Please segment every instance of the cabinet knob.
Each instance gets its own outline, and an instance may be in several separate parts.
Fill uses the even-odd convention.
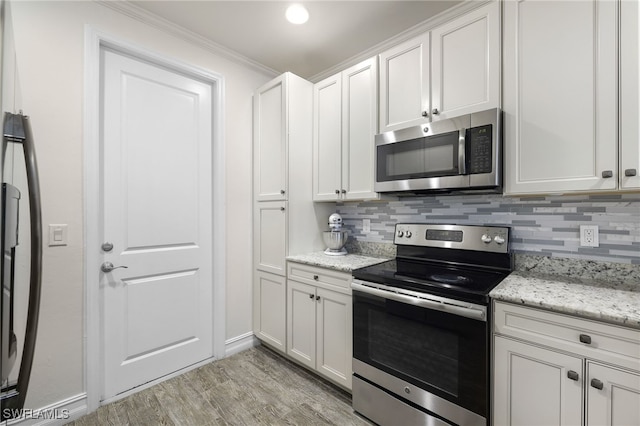
[[[580,342],[583,343],[587,344],[591,344],[592,340],[590,336],[585,334],[580,334],[579,339]]]
[[[438,115],[439,113],[439,112],[438,108],[434,108],[432,111],[433,116],[434,115]]]
[[[280,190],[280,194],[283,195],[285,194],[285,190]]]
[[[630,177],[636,176],[637,174],[637,170],[635,169],[626,169],[625,172],[625,176]]]
[[[422,111],[422,116],[424,117],[428,117],[428,112],[426,111]]]
[[[590,385],[594,388],[601,390],[603,389],[603,382],[597,379],[592,379],[590,383]]]
[[[314,294],[309,294],[309,298],[312,299],[314,299]]]
[[[342,189],[341,192],[342,194],[346,194],[347,191],[344,189]]]
[[[316,300],[318,301],[322,298],[320,296],[316,296]]]
[[[602,172],[602,178],[609,178],[613,177],[613,172],[610,170],[606,170]]]
[[[313,279],[317,281],[319,278],[319,276],[317,275],[313,275]]]
[[[567,372],[567,377],[572,380],[577,381],[579,380],[579,374],[576,372],[572,370],[571,370]]]
[[[340,194],[340,190],[338,189],[336,189],[335,192],[336,194]]]

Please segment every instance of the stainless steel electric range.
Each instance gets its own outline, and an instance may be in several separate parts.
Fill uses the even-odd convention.
[[[467,226],[432,224],[396,224],[394,242],[397,246],[397,256],[394,260],[353,271],[353,406],[356,411],[380,425],[490,425],[489,372],[491,318],[489,292],[512,271],[512,257],[509,250],[509,228],[492,226]]]

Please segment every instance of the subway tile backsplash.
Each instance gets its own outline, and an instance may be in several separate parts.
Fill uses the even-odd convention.
[[[514,252],[533,255],[622,263],[640,264],[640,194],[618,194],[529,197],[510,197],[492,194],[488,195],[453,195],[410,197],[403,197],[393,201],[351,202],[338,203],[337,207],[352,238],[358,242],[393,243],[394,224],[402,222],[441,223],[488,225],[505,225],[511,227],[512,248]],[[586,224],[599,226],[599,248],[579,247],[579,226]],[[362,220],[366,218],[371,220],[371,232],[363,233]]]

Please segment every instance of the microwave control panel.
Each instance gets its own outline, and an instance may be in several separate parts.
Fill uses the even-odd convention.
[[[472,128],[467,131],[467,145],[466,150],[468,174],[492,173],[492,125],[487,125]]]

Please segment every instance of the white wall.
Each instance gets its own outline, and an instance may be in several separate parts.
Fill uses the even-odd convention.
[[[22,109],[31,116],[40,172],[44,225],[68,223],[68,246],[43,248],[44,269],[41,317],[32,379],[26,407],[39,408],[84,392],[84,366],[83,197],[83,114],[84,38],[85,24],[132,44],[224,76],[226,85],[224,110],[225,124],[227,229],[226,340],[251,331],[251,269],[248,263],[251,250],[251,163],[252,91],[272,77],[264,72],[231,61],[94,2],[20,1],[11,4],[17,56],[17,64],[22,90]]]

